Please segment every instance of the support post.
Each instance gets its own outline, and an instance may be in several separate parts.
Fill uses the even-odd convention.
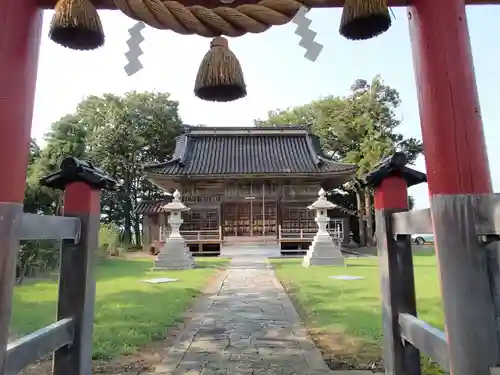
[[[475,201],[492,193],[491,183],[469,38],[464,0],[412,0],[408,13],[423,139],[435,236],[436,251],[440,267],[441,287],[451,370],[452,375],[487,375],[491,366],[499,363],[499,346],[495,324],[495,313],[488,273],[486,250],[480,244],[476,233],[473,213]]]
[[[42,23],[42,12],[38,9],[36,0],[0,0],[0,67],[0,132],[0,167],[2,171],[2,179],[0,183],[0,215],[3,219],[0,223],[0,373],[4,372],[8,338],[17,255],[19,248],[19,226],[23,208],[26,174],[38,60],[38,54]]]
[[[410,343],[402,341],[399,325],[399,314],[404,313],[417,316],[413,262],[411,244],[411,239],[409,235],[398,235],[396,239],[392,226],[392,213],[408,210],[408,197],[407,192],[408,186],[415,185],[426,180],[425,174],[406,167],[406,157],[401,153],[397,153],[392,156],[381,161],[372,172],[365,177],[366,185],[374,189],[374,199],[376,226],[376,237],[380,268],[384,349],[385,374],[390,375],[421,375],[420,351]]]
[[[73,182],[67,186],[64,194],[65,216],[78,217],[82,225],[80,241],[76,244],[72,241],[63,241],[61,256],[59,292],[57,315],[57,320],[73,317],[75,322],[74,343],[69,347],[63,347],[55,352],[53,374],[58,375],[72,374],[77,375],[92,375],[92,339],[95,296],[95,286],[94,265],[97,257],[100,210],[100,191],[82,182]]]
[[[396,241],[393,234],[391,217],[393,213],[408,210],[407,183],[402,177],[388,177],[376,188],[374,197],[376,221],[376,235],[381,277],[382,314],[384,342],[384,360],[386,375],[420,375],[420,355],[419,350],[409,343],[403,344],[400,333],[398,320],[400,313],[408,313],[417,316],[413,264],[410,239],[406,236],[399,236]]]
[[[95,295],[95,286],[94,265],[97,258],[99,224],[100,220],[100,189],[114,190],[116,182],[88,163],[70,157],[62,161],[60,171],[42,179],[41,184],[52,188],[64,190],[64,216],[79,217],[81,224],[81,234],[78,241],[72,241],[64,240],[62,245],[59,284],[59,291],[57,311],[57,320],[72,318],[74,323],[74,340],[72,345],[63,347],[55,351],[53,362],[53,375],[92,375],[92,341]]]

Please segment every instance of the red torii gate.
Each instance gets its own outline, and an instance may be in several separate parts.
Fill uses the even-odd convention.
[[[451,202],[460,195],[473,195],[492,194],[492,189],[471,53],[471,49],[467,25],[464,0],[391,0],[389,6],[407,6],[413,55],[430,196],[433,203],[443,200]],[[5,213],[23,203],[30,134],[37,72],[38,56],[42,25],[42,8],[54,8],[55,0],[0,0],[0,167],[3,176],[0,185],[0,218],[6,218]],[[18,235],[11,225],[4,220],[0,226],[0,320],[11,314],[3,309],[11,295],[11,282],[4,277],[12,273],[4,271],[12,265],[8,249],[17,243]],[[442,225],[436,233],[437,245],[450,232],[458,230],[466,225],[465,218],[456,217]],[[101,9],[114,9],[113,0],[94,0],[94,4]],[[329,0],[321,6],[342,7],[343,0]],[[237,0],[231,6],[247,3],[255,3],[255,0]],[[493,4],[497,1],[470,1],[469,4]],[[206,6],[217,5],[217,0],[208,0]],[[199,3],[194,0],[184,0],[185,5]],[[474,306],[476,296],[470,295],[470,303]]]
[[[412,0],[408,6],[408,15],[423,138],[430,195],[443,194],[474,194],[491,193],[492,189],[480,112],[465,11],[465,0]],[[0,165],[3,169],[5,183],[0,186],[0,202],[22,202],[23,196],[37,72],[38,55],[42,24],[42,9],[54,7],[55,0],[0,0],[0,107],[0,113],[2,136],[0,140]],[[93,0],[98,8],[113,9],[113,0]],[[341,7],[343,0],[327,0],[324,6]],[[404,6],[407,2],[402,0],[391,0],[389,6]],[[494,0],[474,1],[469,4],[492,4]],[[256,2],[256,0],[237,0],[233,5]],[[196,3],[196,0],[184,0],[185,5]],[[207,0],[208,5],[215,5],[217,0]]]

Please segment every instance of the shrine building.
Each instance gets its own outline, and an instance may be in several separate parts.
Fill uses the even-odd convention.
[[[172,159],[163,163],[143,167],[146,177],[168,194],[177,189],[181,192],[183,203],[191,209],[185,213],[181,231],[192,252],[217,255],[223,245],[243,242],[277,244],[282,251],[305,251],[311,242],[317,230],[313,212],[306,208],[318,198],[318,192],[322,186],[326,191],[339,186],[355,176],[356,165],[336,162],[322,153],[318,139],[306,127],[296,126],[252,127],[247,128],[186,126],[183,134],[178,137]],[[168,233],[167,214],[161,207],[168,202],[168,198],[162,201],[142,201],[136,208],[136,213],[143,215],[143,244],[146,251],[160,247]],[[328,213],[331,218],[329,229],[331,233],[345,243],[349,241],[349,217],[338,208]]]

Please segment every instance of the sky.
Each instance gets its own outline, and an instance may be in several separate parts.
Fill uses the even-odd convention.
[[[32,135],[41,141],[53,122],[75,110],[77,104],[86,96],[107,93],[121,94],[132,90],[169,92],[180,104],[180,114],[184,123],[194,125],[202,124],[212,126],[251,126],[254,119],[265,118],[269,110],[304,104],[326,95],[346,95],[352,83],[359,78],[369,80],[379,73],[385,82],[399,91],[402,101],[398,114],[403,122],[399,130],[406,136],[421,138],[417,99],[406,13],[404,8],[395,9],[392,29],[375,39],[361,42],[348,41],[338,34],[341,10],[337,9],[314,9],[307,15],[312,21],[311,28],[318,33],[317,41],[325,46],[318,60],[312,62],[304,58],[304,50],[298,45],[300,38],[294,33],[296,26],[292,23],[271,29],[263,34],[247,35],[229,40],[229,46],[237,56],[243,68],[248,94],[246,98],[230,103],[214,103],[201,101],[193,95],[194,82],[199,64],[209,47],[210,39],[194,36],[184,36],[147,27],[143,32],[145,40],[140,46],[144,52],[140,59],[144,68],[130,78],[125,72],[128,31],[136,22],[117,11],[100,11],[106,38],[105,46],[98,50],[83,52],[68,50],[53,43],[47,36],[52,11],[45,12],[32,131]],[[500,132],[496,130],[500,119],[500,105],[496,102],[500,83],[499,57],[500,7],[490,6],[469,6],[467,12],[478,88],[494,190],[500,191],[500,163],[494,163],[500,155]],[[410,194],[415,197],[417,208],[429,207],[426,183],[410,188]],[[424,158],[417,159],[416,168],[425,172]]]

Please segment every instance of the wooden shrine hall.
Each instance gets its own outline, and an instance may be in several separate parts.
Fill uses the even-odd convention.
[[[221,245],[242,242],[279,244],[282,251],[306,250],[317,230],[313,212],[306,208],[317,199],[319,188],[330,189],[341,185],[353,177],[356,171],[355,165],[335,162],[322,153],[318,140],[306,127],[288,126],[278,127],[224,128],[186,126],[184,133],[177,138],[173,159],[160,164],[144,166],[144,171],[149,180],[169,194],[177,188],[181,193],[183,203],[191,209],[185,213],[181,231],[192,252],[217,255],[220,251]],[[144,250],[154,251],[160,246],[169,232],[166,214],[162,206],[168,202],[168,198],[163,201],[140,202],[135,211],[143,216],[143,236]],[[349,242],[349,218],[339,209],[328,213],[331,218],[329,228],[330,232],[344,242]]]

